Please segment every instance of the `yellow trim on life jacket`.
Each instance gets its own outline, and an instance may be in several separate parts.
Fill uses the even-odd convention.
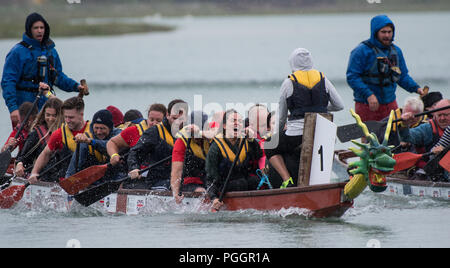
[[[174,146],[174,139],[172,135],[166,128],[163,124],[164,123],[158,123],[160,124],[156,125],[157,129],[158,129],[159,137],[163,140],[169,145],[172,147]]]
[[[89,151],[90,154],[95,156],[97,160],[101,163],[106,163],[108,159],[107,156],[94,149],[92,145],[88,145]],[[84,134],[89,137],[91,139],[93,139],[93,135],[91,133],[87,132]]]
[[[139,132],[139,136],[142,136],[145,131],[149,128],[147,124],[147,120],[143,120],[138,124],[136,126]]]
[[[414,128],[418,126],[423,123],[428,122],[428,120],[427,115],[424,115],[419,118],[421,119],[416,122],[418,123],[416,123],[409,128]],[[394,116],[393,120],[401,119],[402,111],[402,110],[403,109],[399,108],[394,111]],[[401,121],[400,121],[392,124],[392,132],[396,132],[401,123]]]
[[[225,141],[222,134],[218,134],[213,140],[215,141],[219,148],[221,152],[223,157],[227,159],[231,162],[234,162],[236,156],[235,154]],[[239,163],[236,164],[242,163],[244,162],[247,156],[248,148],[248,141],[249,140],[245,139],[245,144],[239,154]],[[242,139],[240,139],[240,142],[242,142]]]
[[[322,73],[316,70],[312,69],[311,70],[305,71],[299,70],[288,76],[292,81],[296,81],[301,84],[310,89],[311,89],[320,82],[323,77]]]
[[[209,142],[206,138],[202,138],[202,146],[201,146],[195,142],[192,142],[192,138],[188,139],[189,135],[186,130],[186,127],[185,127],[177,133],[176,137],[181,139],[187,148],[190,148],[195,156],[201,159],[205,160],[210,147],[210,143]]]
[[[72,131],[71,131],[66,123],[61,124],[62,140],[63,143],[70,151],[75,152],[77,145],[76,147],[76,142],[74,141],[74,137]],[[86,121],[85,125],[85,129],[84,133],[90,133],[90,126],[91,122],[90,121]]]

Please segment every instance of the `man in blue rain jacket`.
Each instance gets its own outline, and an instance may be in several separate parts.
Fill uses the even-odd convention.
[[[374,120],[381,120],[389,115],[390,111],[398,108],[395,93],[397,84],[409,92],[414,93],[423,94],[422,88],[408,75],[408,71],[404,57],[400,48],[393,44],[395,33],[395,27],[392,21],[385,15],[378,15],[371,19],[371,34],[369,39],[359,44],[351,53],[346,75],[348,84],[354,90],[355,110],[360,116],[363,121]]]
[[[39,82],[44,82],[51,86],[55,85],[61,89],[68,92],[78,92],[81,90],[87,90],[87,86],[82,86],[72,79],[68,77],[63,73],[60,59],[56,50],[54,42],[50,38],[50,29],[49,25],[43,17],[36,13],[32,13],[27,17],[22,41],[13,47],[6,57],[1,84],[3,92],[3,97],[10,114],[11,121],[14,127],[19,120],[18,107],[24,102],[33,102],[38,94]],[[47,99],[45,96],[38,104],[39,110],[43,105]]]

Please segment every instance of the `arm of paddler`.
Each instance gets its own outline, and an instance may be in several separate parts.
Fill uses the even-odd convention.
[[[182,139],[180,138],[175,142],[172,154],[171,178],[171,187],[173,196],[177,204],[181,203],[183,196],[179,196],[180,192],[184,162],[185,153],[186,151],[186,147]]]
[[[153,127],[146,130],[141,137],[135,146],[131,148],[128,157],[128,166],[132,179],[138,178],[139,176],[137,173],[141,167],[141,163],[143,163],[154,150],[159,141],[159,136],[158,131],[156,127]]]
[[[211,200],[217,198],[221,189],[223,182],[218,169],[221,155],[219,148],[214,141],[211,145],[206,158],[205,169],[207,176],[208,181],[210,185],[207,192]]]

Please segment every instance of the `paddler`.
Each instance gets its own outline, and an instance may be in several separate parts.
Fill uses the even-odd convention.
[[[271,164],[279,174],[282,180],[281,188],[291,187],[296,185],[296,179],[294,182],[292,175],[295,179],[296,174],[290,174],[283,158],[284,155],[295,156],[295,160],[300,158],[300,146],[302,143],[305,113],[325,113],[333,111],[341,111],[344,107],[342,99],[333,85],[325,76],[323,73],[313,69],[313,63],[311,54],[306,48],[297,48],[291,54],[289,58],[289,63],[293,73],[284,80],[281,86],[281,96],[279,102],[279,121],[275,130],[276,134],[272,135],[271,142],[265,142],[265,153]],[[290,114],[288,117],[288,110]]]
[[[78,97],[73,97],[64,101],[62,109],[64,117],[64,123],[57,130],[53,132],[47,145],[37,159],[35,163],[30,176],[28,180],[30,184],[34,184],[38,182],[39,173],[49,164],[50,160],[55,161],[61,160],[69,154],[71,155],[76,151],[77,143],[80,143],[85,137],[84,132],[90,132],[90,122],[84,120],[84,109],[85,105],[83,99]],[[69,159],[57,167],[56,167],[54,172],[48,172],[49,176],[44,178],[40,178],[40,180],[51,181],[59,181],[59,179],[64,178],[68,166],[70,162],[70,157]]]
[[[127,162],[129,170],[129,175],[133,181],[130,185],[125,185],[125,187],[168,190],[170,186],[171,161],[170,160],[149,170],[147,174],[139,175],[139,170],[149,165],[172,155],[173,148],[176,138],[176,134],[182,127],[187,118],[188,106],[186,102],[177,98],[169,103],[167,112],[162,122],[146,130],[141,137],[135,146],[130,149]]]
[[[64,102],[54,96],[53,98],[48,99],[39,113],[31,128],[32,130],[25,142],[23,150],[18,155],[16,158],[15,170],[15,174],[20,177],[25,177],[25,169],[32,167],[34,162],[46,146],[53,132],[60,127],[64,120],[61,108]]]
[[[85,135],[80,135],[79,139],[77,140],[79,144],[79,153],[72,155],[71,161],[66,173],[66,179],[79,171],[94,165],[101,165],[109,162],[109,156],[106,150],[106,144],[110,139],[110,138],[119,134],[121,130],[114,127],[114,123],[112,115],[109,110],[103,109],[95,113],[90,124],[90,131],[83,133]],[[110,179],[112,178],[106,174],[105,179]],[[111,175],[116,172],[110,171],[109,175]],[[104,181],[102,180],[98,182]]]
[[[450,108],[433,113],[432,119],[425,124],[422,124],[414,128],[411,127],[415,119],[413,113],[404,113],[401,117],[403,121],[400,125],[399,130],[401,141],[410,143],[417,147],[424,147],[424,152],[430,152],[439,141],[443,135],[445,130],[450,124]],[[424,169],[420,168],[416,172],[411,179],[416,180],[430,180],[429,174],[424,171]],[[450,99],[443,99],[436,103],[434,107],[436,109],[443,108],[450,105]]]
[[[123,153],[127,151],[136,144],[146,130],[157,124],[161,123],[164,117],[167,113],[167,108],[162,104],[156,103],[151,105],[148,112],[147,119],[143,120],[139,120],[140,118],[133,125],[128,127],[121,132],[120,135],[117,135],[110,139],[107,144],[107,150],[110,157],[110,161],[113,166],[116,166],[120,161],[120,153],[124,154]],[[126,114],[127,118],[133,114],[140,114],[140,112],[131,110],[131,112]]]
[[[19,121],[19,108],[22,103],[27,102],[33,102],[37,95],[40,81],[48,84],[51,88],[55,85],[61,89],[68,92],[87,92],[87,86],[83,86],[78,83],[64,74],[62,69],[62,65],[54,43],[50,38],[50,27],[46,20],[38,13],[32,13],[26,18],[25,27],[25,31],[22,41],[14,46],[6,56],[1,84],[3,91],[3,97],[8,108],[13,129]],[[38,104],[39,109],[46,103],[47,98],[43,97]]]
[[[211,144],[206,160],[206,169],[208,180],[212,183],[208,190],[208,195],[213,202],[213,206],[217,211],[224,204],[218,200],[233,162],[237,156],[238,159],[231,173],[225,192],[234,191],[239,191],[256,190],[260,180],[256,175],[257,166],[255,165],[262,156],[262,151],[256,139],[250,138],[244,137],[244,132],[247,132],[248,137],[252,137],[254,134],[250,128],[244,130],[244,126],[242,117],[236,110],[227,110],[224,115],[221,126],[222,132],[216,136]],[[244,145],[239,153],[238,151],[242,144]]]
[[[19,109],[20,121],[18,125],[14,128],[1,150],[2,152],[8,149],[12,151],[17,147],[19,147],[19,154],[22,150],[31,129],[32,124],[35,119],[38,112],[37,108],[32,106],[34,105],[29,102],[25,102],[20,105]],[[20,128],[23,123],[25,126],[21,131],[16,139],[15,137]],[[29,111],[31,111],[30,117],[27,120],[27,122],[24,122],[25,118]]]
[[[208,135],[210,132],[206,129],[208,125],[208,116],[200,111],[195,111],[191,113],[189,122],[190,124],[183,128],[177,135],[177,139],[174,146],[172,154],[171,187],[174,199],[175,199],[176,203],[180,203],[184,197],[181,192],[206,192],[206,181],[205,160],[210,146],[210,142],[214,135]]]

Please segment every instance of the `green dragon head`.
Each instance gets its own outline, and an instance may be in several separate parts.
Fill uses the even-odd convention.
[[[386,174],[393,170],[396,162],[392,157],[392,151],[391,153],[392,146],[388,146],[388,140],[391,129],[392,121],[394,114],[393,110],[391,112],[384,138],[384,140],[381,145],[374,133],[369,133],[367,126],[362,122],[358,114],[357,114],[351,109],[351,114],[356,120],[358,124],[362,129],[365,136],[369,143],[365,144],[352,140],[352,142],[360,147],[360,149],[352,148],[348,148],[361,158],[360,160],[349,164],[350,171],[349,172],[354,175],[357,174],[363,174],[370,189],[375,192],[382,192],[387,188],[386,181]]]

